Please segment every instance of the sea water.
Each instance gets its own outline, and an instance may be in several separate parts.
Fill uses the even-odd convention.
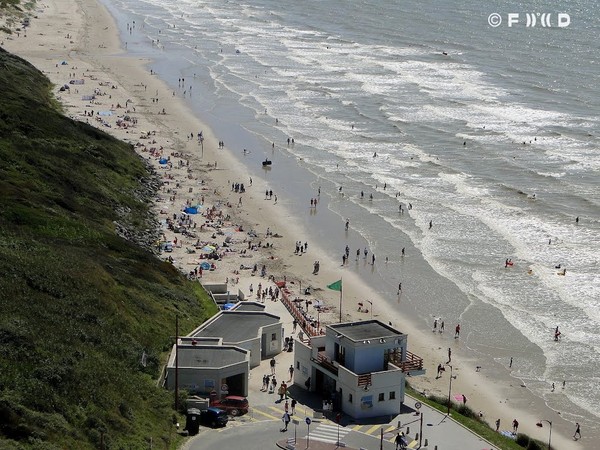
[[[362,276],[392,303],[397,301],[397,284],[403,282],[402,309],[424,329],[431,327],[434,317],[443,317],[449,332],[460,321],[464,331],[461,341],[476,359],[504,364],[514,356],[513,374],[564,418],[596,428],[600,414],[600,281],[599,96],[600,14],[593,0],[577,0],[566,3],[497,1],[402,2],[394,0],[256,0],[244,2],[217,0],[104,0],[125,31],[124,22],[136,27],[122,36],[130,53],[155,59],[152,66],[180,95],[186,90],[195,111],[237,155],[245,148],[249,173],[262,174],[292,209],[306,211],[319,186],[328,212],[296,217],[327,250],[341,257],[346,241],[352,248],[348,271]],[[324,222],[336,221],[340,230],[346,218],[352,220],[350,237],[325,235]],[[355,249],[366,247],[378,257],[376,266],[353,262]],[[566,380],[569,395],[551,393],[548,385]],[[261,172],[259,162],[267,157],[274,160],[272,172]],[[558,13],[569,14],[570,25],[558,28]],[[488,22],[491,13],[498,13],[503,22],[495,28]],[[542,13],[550,14],[552,28],[540,26]],[[553,330],[558,326],[563,334],[561,342],[553,342]],[[526,26],[527,14],[536,15],[538,26]],[[508,25],[509,14],[518,14],[519,23]],[[507,257],[513,260],[513,267],[504,268]],[[566,267],[566,277],[556,274]],[[403,258],[402,247],[411,249]]]

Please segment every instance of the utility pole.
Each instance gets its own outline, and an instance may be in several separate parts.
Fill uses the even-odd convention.
[[[178,322],[178,315],[176,315],[176,322],[175,345],[175,392],[175,410],[177,411],[179,410],[178,387],[178,331],[179,327]]]
[[[421,413],[420,416],[420,423],[419,442],[419,448],[423,447],[422,446],[423,430],[423,413]]]

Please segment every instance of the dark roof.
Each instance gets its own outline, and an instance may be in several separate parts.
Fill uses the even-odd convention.
[[[236,304],[237,305],[232,308],[232,310],[237,311],[250,311],[261,312],[265,310],[265,305],[260,304],[255,302],[249,302],[243,301],[245,302],[240,302]]]
[[[180,368],[190,367],[197,368],[217,368],[224,367],[245,361],[247,353],[241,349],[219,346],[204,346],[199,345],[195,346],[180,346],[178,350],[178,364]]]
[[[382,323],[376,320],[369,320],[371,321],[366,321],[346,323],[327,325],[331,328],[338,334],[340,334],[351,340],[356,341],[375,339],[390,337],[401,336],[402,333],[389,326]]]
[[[191,335],[195,337],[222,337],[224,343],[237,343],[258,337],[259,329],[264,326],[276,324],[280,322],[279,317],[263,312],[241,311],[223,311],[205,326],[203,326],[196,332]]]

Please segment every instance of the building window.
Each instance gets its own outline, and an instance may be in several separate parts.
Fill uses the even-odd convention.
[[[395,391],[393,391],[389,393],[389,400],[394,400],[396,398],[395,393]]]
[[[384,393],[380,393],[378,396],[378,401],[380,401],[380,402],[385,400],[385,396]]]
[[[353,401],[353,397],[352,394],[349,394],[348,401],[350,403],[354,402]]]
[[[276,333],[272,333],[271,338],[272,341],[275,341],[276,339]]]

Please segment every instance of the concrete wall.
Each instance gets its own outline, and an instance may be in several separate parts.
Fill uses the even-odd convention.
[[[387,415],[394,415],[399,413],[401,404],[404,400],[404,375],[399,371],[388,371],[372,373],[372,384],[366,388],[357,386],[357,379],[347,369],[340,367],[339,374],[338,389],[342,388],[342,408],[343,412],[356,419],[362,419]],[[383,394],[383,400],[379,400],[379,394]],[[392,391],[394,394],[394,398],[389,398]],[[350,393],[352,396],[352,403],[350,400]]]
[[[295,370],[294,375],[294,380],[293,384],[305,388],[306,380],[313,374],[311,358],[312,354],[312,348],[297,340],[294,343],[294,366]]]
[[[228,342],[227,344],[234,345],[249,351],[250,353],[250,359],[249,363],[251,369],[261,364],[261,341],[260,337],[256,337],[245,341],[233,343]]]
[[[242,374],[245,381],[241,395],[248,396],[248,386],[249,366],[247,361],[242,362],[223,368],[197,368],[181,367],[178,369],[179,373],[179,388],[187,390],[193,393],[208,396],[213,389],[218,393],[222,382],[228,378],[237,375]],[[175,367],[168,367],[167,372],[166,385],[167,389],[174,390],[175,386]]]
[[[400,348],[403,356],[406,357],[406,336],[402,336],[394,339],[387,339],[383,343],[378,340],[372,341],[368,343],[350,341],[344,338],[338,339],[328,339],[326,346],[326,353],[333,361],[335,353],[334,347],[336,342],[345,349],[345,361],[344,366],[353,372],[359,374],[364,374],[372,372],[380,371],[384,369],[384,356],[387,350],[396,348]]]
[[[210,293],[215,294],[219,294],[226,293],[228,289],[228,285],[225,283],[201,283],[205,290],[206,290]]]
[[[280,354],[283,348],[284,331],[280,323],[274,323],[276,324],[269,325],[262,328],[261,339],[263,335],[266,340],[265,351],[261,358],[265,359],[270,358],[275,355]],[[275,340],[271,340],[272,334],[275,334]],[[261,356],[259,351],[259,357]]]

